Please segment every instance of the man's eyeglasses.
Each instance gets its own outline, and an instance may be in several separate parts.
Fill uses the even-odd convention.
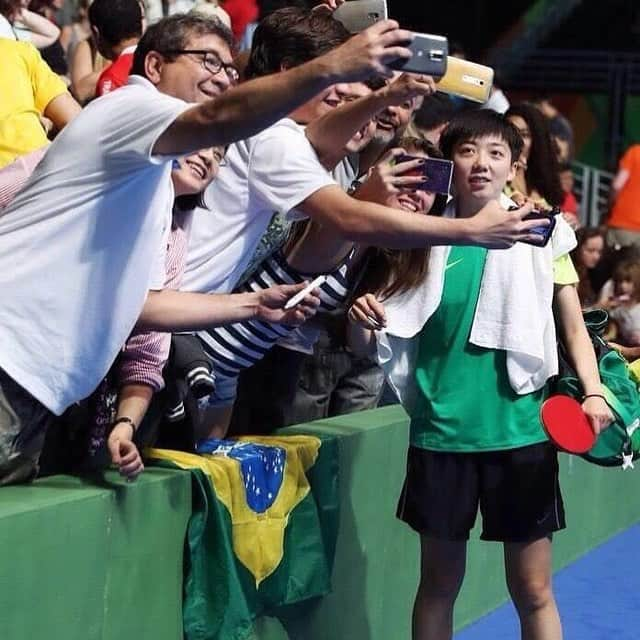
[[[200,56],[201,64],[207,71],[213,75],[219,73],[222,68],[231,82],[235,84],[239,81],[239,72],[236,67],[230,64],[225,64],[217,53],[210,50],[182,49],[180,50],[176,49],[174,50],[167,50],[160,52],[169,55],[179,55],[188,54]]]

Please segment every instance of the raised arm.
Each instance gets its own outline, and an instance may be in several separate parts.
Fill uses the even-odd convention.
[[[388,106],[399,105],[418,96],[426,96],[435,92],[436,86],[432,78],[425,75],[403,74],[394,81],[382,88],[368,95],[332,110],[307,125],[306,132],[307,137],[315,149],[323,165],[331,171],[344,156],[346,145],[357,131]]]
[[[37,49],[42,49],[54,43],[60,36],[60,29],[52,22],[46,18],[36,13],[25,8],[21,8],[18,20],[30,30],[30,41]]]
[[[393,59],[410,57],[411,53],[407,48],[399,45],[412,39],[411,32],[399,29],[396,21],[386,20],[375,24],[332,51],[300,66],[280,73],[249,81],[225,92],[218,97],[189,109],[176,119],[159,138],[154,147],[154,154],[174,154],[187,153],[203,147],[222,145],[254,135],[307,101],[325,88],[335,83],[361,80],[376,74],[388,77],[392,72],[387,66]]]

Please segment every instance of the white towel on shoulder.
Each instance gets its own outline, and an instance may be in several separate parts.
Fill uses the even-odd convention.
[[[553,260],[569,252],[576,245],[575,234],[562,218],[558,217],[551,242],[544,249],[519,242],[508,250],[492,250],[488,251],[469,342],[485,348],[507,351],[507,368],[510,384],[517,394],[526,394],[542,388],[549,377],[557,373],[556,333],[552,310],[553,288]],[[417,350],[416,345],[404,341],[417,335],[439,305],[441,299],[449,247],[433,247],[431,251],[427,277],[420,286],[386,301],[387,332],[378,332],[378,359],[400,399],[412,396],[406,385],[412,376]],[[506,208],[514,204],[504,195],[499,203]],[[446,215],[452,216],[455,210],[453,201],[447,208]]]

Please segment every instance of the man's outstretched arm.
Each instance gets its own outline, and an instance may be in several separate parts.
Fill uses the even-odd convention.
[[[324,89],[338,82],[358,81],[374,75],[390,76],[391,72],[387,64],[396,59],[410,57],[411,53],[403,44],[412,39],[411,32],[399,29],[396,21],[387,20],[378,22],[332,51],[290,70],[246,82],[225,92],[220,96],[187,110],[176,119],[158,139],[153,150],[155,155],[188,153],[204,147],[223,145],[254,135],[288,114]]]

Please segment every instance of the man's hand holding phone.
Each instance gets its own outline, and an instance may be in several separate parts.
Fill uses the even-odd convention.
[[[392,77],[393,72],[390,66],[392,62],[398,59],[408,60],[413,54],[406,45],[413,40],[413,32],[399,28],[399,24],[393,20],[382,20],[347,40],[344,44],[316,59],[316,63],[324,66],[329,76],[334,78],[334,82],[354,82],[368,79],[373,74],[380,75],[384,77]]]
[[[471,243],[491,249],[502,249],[509,248],[517,242],[527,242],[541,247],[543,239],[540,234],[533,231],[536,227],[541,228],[551,225],[550,219],[526,219],[534,209],[533,202],[527,202],[516,210],[510,211],[503,208],[497,200],[491,200],[475,215],[467,220],[469,226],[468,237]]]
[[[402,73],[398,78],[387,84],[376,92],[384,101],[386,105],[400,105],[406,101],[418,97],[431,95],[436,92],[437,88],[436,82],[431,76],[422,74]]]

